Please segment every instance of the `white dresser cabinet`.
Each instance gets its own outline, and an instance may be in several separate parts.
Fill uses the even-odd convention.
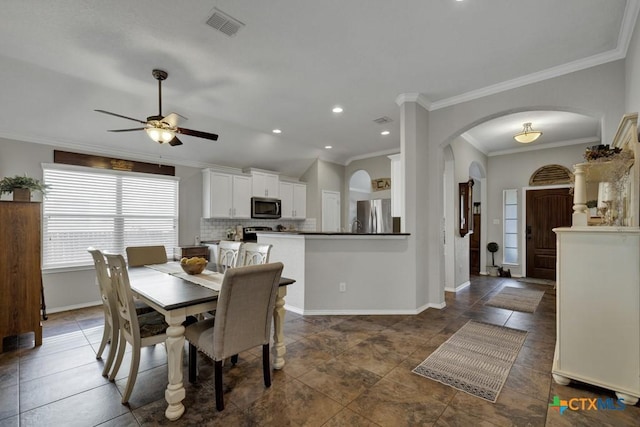
[[[203,171],[203,218],[251,218],[251,206],[250,202],[252,185],[251,177],[246,175],[238,175],[207,169]]]
[[[570,380],[576,380],[613,390],[625,404],[634,405],[640,396],[640,230],[636,227],[572,227],[556,229],[558,258],[557,281],[557,342],[552,372],[555,381],[566,386]]]
[[[640,164],[635,160],[640,153],[637,129],[637,113],[624,115],[611,146],[623,149],[618,158],[606,158],[604,163],[595,161],[574,165],[574,199],[572,227],[554,229],[557,237],[557,335],[552,375],[557,384],[567,385],[572,379],[613,390],[621,401],[628,405],[636,404],[640,395],[640,230],[638,226],[640,191]],[[616,220],[621,226],[588,226],[586,187],[589,181],[614,180],[613,185],[620,191],[614,202],[618,206]],[[610,164],[618,164],[613,170]],[[623,176],[628,172],[628,179]]]

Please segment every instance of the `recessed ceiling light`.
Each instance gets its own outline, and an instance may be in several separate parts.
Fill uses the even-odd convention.
[[[381,135],[386,136],[390,134],[390,131],[386,130],[385,130],[381,132]]]
[[[279,129],[274,129],[271,131],[275,134],[279,134],[283,132]]]
[[[332,149],[332,146],[331,145],[327,145],[323,148],[328,149]]]
[[[339,106],[335,106],[332,110],[332,112],[337,113],[341,113],[343,112],[343,108]]]

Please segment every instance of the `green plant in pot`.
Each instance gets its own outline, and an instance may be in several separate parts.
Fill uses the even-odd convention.
[[[37,179],[31,177],[17,175],[13,177],[6,177],[0,180],[0,195],[6,193],[13,193],[13,197],[14,201],[30,201],[31,192],[39,192],[45,195],[47,190],[50,187],[46,184],[42,183]]]

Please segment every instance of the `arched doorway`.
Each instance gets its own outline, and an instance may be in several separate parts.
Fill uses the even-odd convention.
[[[474,180],[473,193],[473,207],[471,220],[473,233],[470,234],[469,241],[469,275],[486,274],[485,267],[486,252],[482,249],[486,246],[486,237],[483,228],[486,228],[486,220],[482,215],[482,206],[486,204],[486,174],[484,168],[477,162],[473,161],[469,166],[469,178]]]
[[[357,212],[357,200],[371,200],[371,178],[368,172],[364,170],[356,170],[351,176],[349,182],[349,193],[348,222],[347,226],[351,227],[356,218]]]

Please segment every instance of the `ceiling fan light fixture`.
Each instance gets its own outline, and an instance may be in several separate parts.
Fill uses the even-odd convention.
[[[536,131],[532,129],[532,123],[523,123],[523,131],[514,135],[514,138],[517,142],[525,144],[533,142],[539,138],[543,133],[540,131]]]
[[[161,144],[170,142],[175,136],[175,132],[170,129],[165,129],[153,127],[149,127],[145,129],[145,130],[150,138],[156,142]]]

